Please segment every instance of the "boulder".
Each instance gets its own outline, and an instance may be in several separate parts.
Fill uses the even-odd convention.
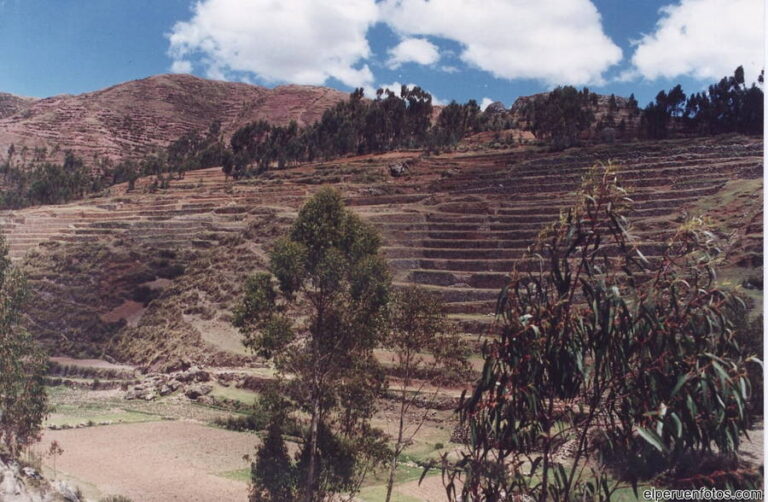
[[[406,175],[408,172],[408,164],[405,162],[394,163],[389,165],[389,172],[391,176],[396,177],[400,177]]]
[[[55,490],[62,496],[65,501],[70,502],[82,502],[78,491],[72,488],[72,486],[67,483],[63,481],[55,481],[54,486]]]
[[[207,395],[213,390],[212,386],[204,384],[195,384],[197,385],[192,385],[186,389],[185,394],[188,398],[194,400],[201,396]]]
[[[210,380],[210,374],[196,366],[192,366],[187,370],[179,373],[176,377],[177,380],[187,383],[192,382],[206,382]]]

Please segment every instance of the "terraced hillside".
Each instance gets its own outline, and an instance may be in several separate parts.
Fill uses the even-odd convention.
[[[264,247],[287,226],[300,204],[322,184],[332,184],[344,192],[347,202],[381,230],[396,284],[421,284],[441,293],[452,316],[467,334],[482,334],[489,323],[498,292],[512,268],[542,227],[557,218],[561,209],[571,204],[582,176],[594,163],[610,161],[620,168],[622,182],[631,189],[637,208],[631,219],[643,253],[651,259],[684,216],[709,213],[720,235],[729,237],[730,247],[725,279],[750,286],[750,277],[762,277],[762,142],[759,138],[729,137],[592,147],[554,154],[531,149],[468,152],[426,157],[414,152],[351,158],[274,172],[257,179],[233,182],[216,169],[191,172],[168,188],[151,193],[149,180],[142,180],[131,194],[117,186],[109,196],[62,206],[33,208],[1,214],[1,228],[8,238],[12,256],[29,270],[37,297],[36,330],[66,352],[111,356],[160,367],[183,357],[221,364],[254,363],[240,350],[237,334],[228,324],[243,276],[264,265]],[[408,176],[390,178],[389,164],[410,160]]]
[[[263,119],[273,124],[286,125],[294,119],[301,126],[316,122],[326,110],[347,97],[346,93],[325,87],[290,85],[279,86],[272,89],[247,84],[208,80],[188,75],[158,75],[149,78],[127,82],[97,91],[76,95],[62,95],[41,99],[28,99],[0,93],[0,150],[4,155],[10,145],[15,145],[18,156],[31,155],[36,148],[44,148],[62,158],[68,149],[89,163],[96,157],[116,161],[127,158],[140,158],[159,147],[164,147],[187,132],[205,132],[213,121],[219,121],[226,138],[249,122]]]

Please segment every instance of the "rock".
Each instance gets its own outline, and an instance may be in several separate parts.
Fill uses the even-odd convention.
[[[214,405],[216,404],[216,400],[211,396],[207,395],[203,396],[199,396],[196,400],[197,403],[207,405]]]
[[[212,386],[203,384],[199,384],[197,385],[192,385],[185,391],[185,395],[190,399],[196,399],[201,396],[207,395],[213,390]]]
[[[55,481],[54,486],[55,490],[68,502],[81,502],[80,494],[67,483],[63,481]]]
[[[173,389],[168,385],[164,384],[159,388],[158,392],[160,396],[165,396],[172,393]]]
[[[42,479],[42,477],[39,472],[35,469],[31,467],[26,467],[22,468],[22,473],[27,477],[34,479]]]
[[[390,175],[394,177],[399,177],[403,176],[408,173],[408,166],[407,162],[397,162],[399,163],[390,164],[389,169]]]
[[[187,370],[180,373],[176,375],[176,379],[182,382],[188,383],[191,382],[206,382],[210,380],[210,374],[196,366],[192,366]]]
[[[491,114],[498,114],[505,113],[507,110],[504,104],[499,101],[495,101],[487,106],[484,113]]]
[[[124,399],[129,400],[135,400],[139,399],[148,400],[152,400],[157,397],[154,388],[148,388],[140,387],[137,389],[127,391],[124,395]]]
[[[26,492],[25,488],[14,472],[7,468],[0,473],[2,480],[0,483],[0,500],[15,500],[8,497],[17,497],[21,496],[23,491]],[[18,498],[19,501],[24,499]]]

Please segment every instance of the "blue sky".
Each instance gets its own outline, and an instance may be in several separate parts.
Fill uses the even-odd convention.
[[[358,85],[369,90],[398,83],[422,85],[441,101],[499,100],[508,105],[518,96],[545,91],[558,84],[585,86],[600,93],[635,94],[643,105],[660,90],[681,82],[687,91],[698,91],[743,63],[752,79],[764,65],[764,14],[761,0],[322,0],[0,0],[0,91],[39,97],[96,90],[125,81],[173,71],[191,73],[203,77],[243,81],[270,86],[286,83],[326,85],[348,91]]]

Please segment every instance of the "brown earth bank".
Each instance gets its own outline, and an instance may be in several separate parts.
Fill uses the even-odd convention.
[[[112,159],[139,158],[159,147],[164,147],[187,132],[205,132],[214,121],[220,121],[226,138],[246,123],[263,119],[277,125],[285,125],[294,119],[301,126],[316,122],[324,111],[347,97],[347,93],[324,87],[287,85],[271,89],[247,84],[208,80],[188,75],[159,75],[128,82],[101,90],[77,95],[62,95],[40,99],[24,98],[0,93],[0,156],[4,157],[10,145],[14,145],[19,159],[32,158],[35,148],[59,152],[54,158],[61,158],[66,150],[70,150],[90,164],[95,157]]]

